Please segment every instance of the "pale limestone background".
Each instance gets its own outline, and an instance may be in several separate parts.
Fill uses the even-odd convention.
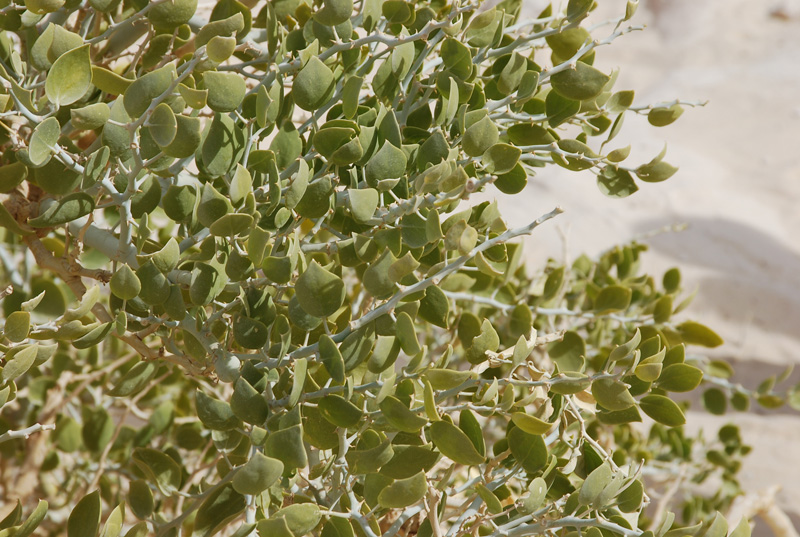
[[[597,189],[589,171],[578,174],[552,167],[532,180],[524,195],[513,198],[498,194],[512,225],[520,225],[560,204],[567,211],[528,240],[528,256],[538,263],[547,258],[592,254],[670,224],[688,223],[686,231],[658,235],[646,241],[652,249],[645,255],[646,270],[659,274],[674,265],[682,267],[686,289],[700,289],[689,314],[716,329],[727,342],[713,353],[730,360],[738,370],[737,381],[754,389],[760,380],[800,360],[800,0],[643,0],[632,23],[648,25],[644,31],[629,34],[598,50],[596,65],[605,70],[621,69],[616,89],[636,89],[635,105],[678,99],[710,102],[703,108],[688,109],[676,124],[657,129],[648,124],[645,117],[629,117],[612,148],[632,144],[631,163],[646,163],[668,143],[667,161],[681,168],[667,183],[641,184],[639,192],[625,200],[608,200]],[[745,442],[755,447],[740,475],[746,490],[754,492],[775,484],[781,485],[780,504],[800,529],[800,414],[789,409],[767,412],[756,409],[748,414],[729,413],[724,419],[740,424]],[[625,0],[602,0],[592,20],[598,22],[624,12]],[[691,429],[721,424],[696,407],[689,417]],[[525,8],[530,17],[538,14],[542,1],[526,0]],[[613,27],[600,28],[595,37],[605,37]],[[800,376],[796,372],[789,380],[798,383]]]

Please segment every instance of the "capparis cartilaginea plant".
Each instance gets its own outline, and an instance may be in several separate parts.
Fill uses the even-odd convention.
[[[353,0],[221,0],[204,12],[194,0],[6,0],[0,9],[0,143],[2,147],[0,224],[3,302],[0,462],[2,497],[18,503],[0,523],[1,535],[129,535],[392,536],[539,535],[610,537],[726,537],[729,525],[719,514],[739,491],[735,475],[746,449],[735,427],[724,428],[713,443],[682,434],[685,405],[672,396],[711,382],[704,399],[710,410],[723,411],[728,399],[740,410],[753,396],[769,407],[784,402],[770,383],[754,394],[726,380],[727,366],[686,352],[687,345],[718,346],[720,337],[700,323],[673,318],[685,308],[677,269],[657,279],[639,272],[640,244],[615,249],[594,260],[525,269],[519,239],[561,212],[542,197],[523,201],[542,214],[523,228],[508,228],[496,203],[472,201],[475,192],[521,194],[540,166],[591,171],[604,195],[622,198],[634,193],[639,183],[664,181],[677,170],[659,156],[641,165],[627,165],[629,148],[609,148],[627,116],[644,115],[656,127],[674,122],[688,102],[635,105],[633,91],[613,91],[615,76],[593,66],[596,50],[632,30],[633,0],[619,19],[588,29],[592,0],[570,0],[562,13],[549,8],[536,17],[522,17],[520,1],[506,0],[498,4]],[[663,504],[654,513],[642,482],[702,481],[713,474],[725,485],[715,495],[686,494],[679,519]],[[731,536],[749,537],[748,522],[733,521]]]

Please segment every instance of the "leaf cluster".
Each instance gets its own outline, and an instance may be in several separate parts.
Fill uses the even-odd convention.
[[[635,243],[565,266],[553,262],[529,271],[519,241],[562,211],[534,203],[543,216],[520,228],[509,228],[497,203],[472,198],[496,190],[531,204],[538,169],[549,165],[593,175],[602,194],[622,199],[677,172],[662,153],[644,164],[627,165],[630,148],[608,150],[627,117],[641,115],[658,128],[676,121],[687,102],[635,106],[632,90],[615,91],[616,75],[594,67],[596,49],[633,30],[634,0],[606,35],[592,36],[585,21],[595,3],[571,0],[564,12],[522,18],[520,1],[506,0],[496,5],[395,0],[220,0],[205,14],[194,0],[32,0],[0,3],[0,258],[4,280],[0,406],[5,434],[0,435],[3,471],[18,465],[17,482],[4,485],[4,495],[20,501],[0,525],[0,535],[207,536],[535,535],[727,536],[728,524],[717,515],[739,491],[734,475],[745,452],[734,426],[721,430],[718,445],[704,445],[682,433],[687,403],[678,396],[708,382],[704,404],[717,412],[729,393],[737,410],[754,395],[722,378],[723,364],[687,354],[687,346],[717,347],[723,341],[707,326],[680,317],[686,305],[677,268],[658,281],[638,269],[644,246]],[[697,481],[721,475],[729,491],[712,498],[691,498],[682,519],[647,520],[643,471],[679,459]],[[765,407],[784,403],[769,383],[754,396]],[[48,505],[70,508],[67,518],[48,515]],[[729,535],[749,537],[746,521]],[[649,436],[631,423],[651,423]]]

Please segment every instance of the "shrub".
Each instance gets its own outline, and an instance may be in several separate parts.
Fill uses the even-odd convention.
[[[686,403],[671,394],[696,390],[706,372],[708,407],[747,405],[749,393],[719,378],[722,365],[687,353],[685,345],[717,346],[722,340],[703,324],[675,318],[685,308],[677,269],[658,280],[638,270],[644,245],[631,243],[593,259],[526,269],[519,240],[561,212],[520,194],[541,166],[592,171],[603,194],[623,198],[635,192],[639,181],[660,182],[677,171],[659,156],[641,165],[626,166],[629,148],[607,149],[628,115],[645,115],[654,126],[668,125],[682,113],[681,102],[633,107],[633,91],[613,91],[615,77],[592,66],[597,49],[630,31],[635,0],[622,17],[589,33],[584,23],[593,1],[571,0],[564,14],[547,10],[534,19],[520,17],[520,1],[505,0],[495,7],[397,0],[253,1],[219,0],[206,20],[194,0],[28,0],[24,6],[6,1],[0,11],[2,162],[0,172],[3,291],[2,448],[3,497],[19,501],[0,527],[2,535],[179,535],[343,536],[444,535],[726,536],[729,525],[719,514],[739,491],[735,476],[744,447],[732,425],[721,430],[717,443],[702,443],[682,433]],[[679,519],[663,510],[647,514],[643,475],[669,476],[678,465],[690,481],[718,475],[725,485],[715,496],[688,495]],[[542,215],[524,227],[508,229],[496,202],[472,202],[472,194],[496,190],[519,197]],[[781,403],[769,385],[761,401]],[[746,520],[731,535],[749,536]]]

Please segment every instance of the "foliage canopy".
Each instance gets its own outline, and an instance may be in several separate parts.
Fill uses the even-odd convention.
[[[506,0],[491,8],[470,3],[328,0],[219,1],[203,16],[194,0],[31,0],[0,3],[0,194],[0,259],[4,281],[0,404],[4,434],[0,436],[4,497],[20,500],[0,525],[0,535],[130,535],[390,536],[539,535],[610,537],[727,536],[729,527],[719,514],[739,491],[734,474],[746,449],[732,425],[722,429],[711,445],[683,434],[685,402],[673,396],[712,383],[703,400],[713,412],[745,408],[752,394],[726,381],[727,366],[687,352],[687,346],[716,347],[722,340],[704,325],[677,317],[686,306],[677,269],[658,279],[639,272],[642,244],[632,244],[565,266],[555,261],[527,271],[518,240],[562,211],[548,207],[529,225],[509,230],[496,203],[471,200],[475,193],[521,194],[539,168],[553,164],[572,171],[591,170],[603,195],[623,198],[636,192],[639,182],[661,182],[677,172],[662,154],[641,165],[626,165],[631,148],[607,149],[628,116],[644,114],[653,126],[667,126],[681,115],[685,102],[635,106],[633,91],[613,91],[616,75],[594,67],[596,50],[631,30],[636,1],[613,23],[587,29],[592,0],[569,0],[566,11],[521,18],[521,2]],[[724,486],[714,497],[688,496],[679,519],[669,512],[648,519],[644,474],[668,475],[677,463],[696,481],[720,475]],[[783,403],[769,383],[757,396],[766,407]],[[749,537],[745,520],[729,535]]]

